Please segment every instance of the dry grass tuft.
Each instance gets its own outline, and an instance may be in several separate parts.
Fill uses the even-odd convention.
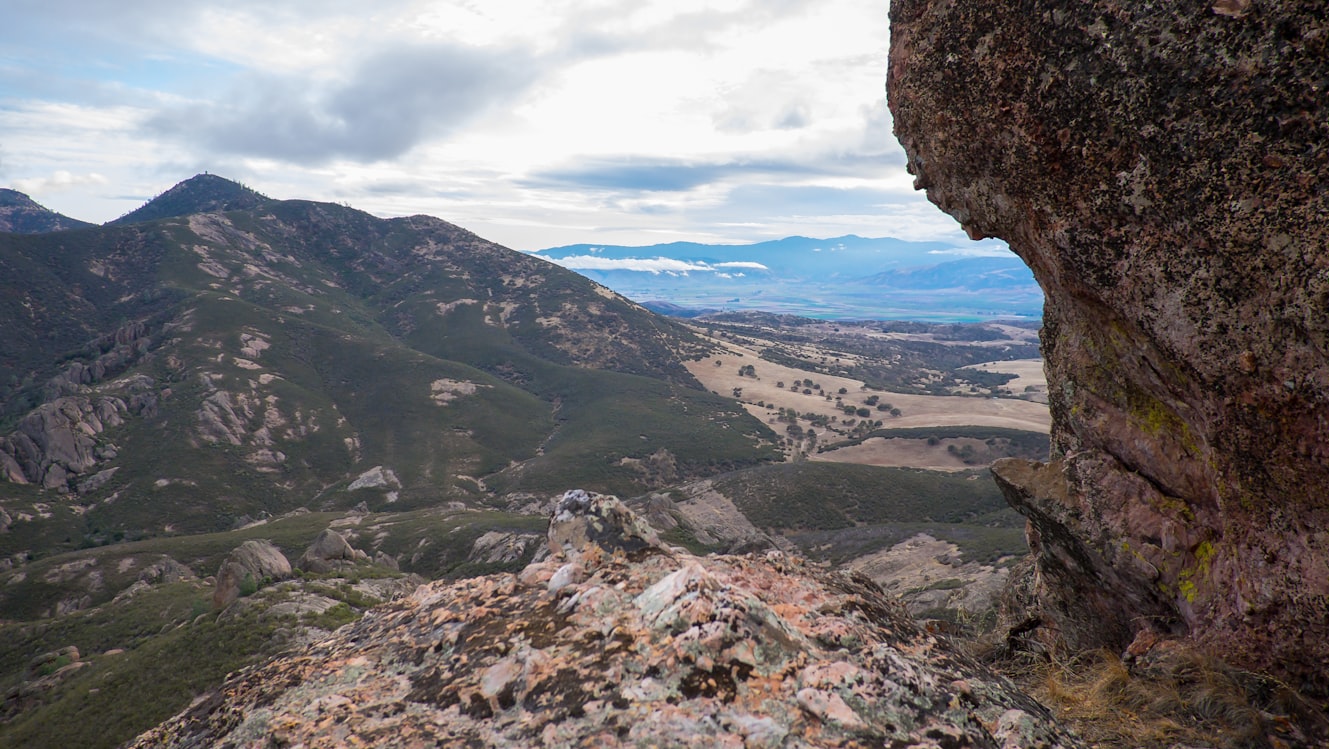
[[[981,656],[1054,711],[1058,718],[1081,735],[1088,745],[1105,749],[1172,749],[1176,747],[1213,747],[1217,749],[1293,749],[1299,747],[1329,746],[1329,726],[1324,705],[1317,705],[1275,679],[1234,668],[1179,641],[1161,641],[1142,656],[1127,661],[1108,651],[1094,651],[1066,659],[988,648]]]

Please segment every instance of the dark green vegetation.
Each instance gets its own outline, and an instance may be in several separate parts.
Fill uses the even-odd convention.
[[[340,513],[299,513],[246,529],[220,533],[158,538],[60,554],[24,566],[25,578],[4,587],[6,620],[0,623],[0,746],[114,747],[187,706],[192,698],[218,685],[226,674],[355,619],[383,599],[374,582],[415,585],[402,577],[409,572],[434,579],[515,570],[529,562],[543,537],[545,518],[488,511],[420,511],[347,517]],[[292,581],[256,581],[242,588],[242,601],[220,612],[212,607],[212,586],[193,578],[131,589],[146,569],[166,558],[180,562],[198,577],[214,573],[229,551],[249,539],[268,539],[293,562],[329,523],[354,540],[356,547],[401,559],[401,571],[364,561],[348,571],[318,575],[299,572]],[[477,538],[496,533],[525,543],[510,561],[488,561],[473,554]],[[30,661],[37,655],[72,647],[78,648],[83,666],[55,674],[68,658],[34,668]],[[320,611],[289,611],[291,604],[313,595],[335,604]],[[84,608],[59,616],[49,615],[61,602],[81,599]]]
[[[18,234],[43,233],[92,226],[91,224],[59,214],[36,203],[23,193],[8,189],[0,189],[0,231]]]
[[[754,525],[783,534],[814,558],[840,563],[869,552],[889,547],[921,532],[957,544],[971,562],[992,563],[1002,557],[1027,553],[1023,517],[1010,508],[986,470],[949,473],[914,469],[811,462],[800,462],[762,467],[726,475],[714,481],[716,487],[730,498]]]
[[[786,315],[747,312],[713,314],[694,319],[691,323],[744,344],[759,346],[763,359],[813,373],[844,376],[863,381],[868,387],[894,392],[921,394],[1020,397],[1004,387],[1015,376],[964,368],[982,362],[1038,358],[1037,323],[1004,323],[1008,331],[1028,330],[1026,340],[1013,340],[1008,333],[980,324],[939,325],[904,321],[838,322],[832,323]],[[815,344],[817,355],[808,354],[810,344]]]
[[[324,629],[347,623],[377,601],[372,583],[514,571],[531,561],[547,523],[541,514],[510,514],[574,487],[623,495],[777,459],[773,434],[733,401],[703,391],[681,363],[708,350],[692,332],[554,264],[503,248],[429,216],[382,220],[344,206],[268,199],[235,183],[207,175],[190,179],[111,225],[24,235],[0,233],[0,619],[0,746],[114,746],[178,710],[232,671]],[[354,547],[392,563],[358,562],[354,571],[282,581],[244,579],[239,601],[220,613],[212,608],[212,586],[200,583],[244,540],[268,539],[292,561],[332,522],[352,536]],[[71,646],[84,655],[73,664],[54,658],[32,671],[30,659]],[[312,596],[326,605],[303,613],[279,613]],[[144,576],[164,564],[186,579]]]
[[[947,444],[948,449],[967,464],[986,465],[1001,457],[1013,457],[1046,461],[1050,451],[1050,437],[1043,433],[997,427],[967,426],[947,426],[875,429],[843,440],[824,443],[818,446],[819,453],[859,444],[870,438],[921,440],[931,445],[958,440],[981,441],[982,446]]]
[[[966,560],[986,564],[1027,553],[1023,517],[1009,507],[987,470],[944,472],[835,463],[801,461],[740,470],[712,478],[709,488],[727,498],[752,524],[764,531],[787,538],[813,558],[838,564],[889,547],[921,532],[958,545]],[[695,550],[705,549],[685,525],[666,533],[666,539]],[[668,494],[677,501],[689,493],[684,489],[673,489]]]
[[[71,673],[48,678],[49,687],[21,697],[11,695],[5,706],[8,720],[0,723],[0,743],[9,746],[47,746],[114,747],[185,707],[193,696],[220,682],[226,674],[290,645],[294,622],[262,617],[257,607],[225,619],[210,611],[210,592],[197,582],[178,582],[156,587],[126,601],[36,625],[5,625],[1,629],[8,645],[0,662],[6,675],[22,674],[29,654],[75,645],[88,665]]]
[[[10,516],[10,533],[0,535],[0,554],[34,556],[154,535],[222,531],[241,519],[277,515],[300,505],[333,511],[364,502],[369,509],[413,510],[449,501],[503,506],[507,495],[580,487],[619,494],[773,459],[771,432],[731,402],[701,390],[680,361],[705,349],[689,331],[555,265],[502,248],[432,217],[382,220],[346,207],[300,201],[272,201],[216,176],[189,179],[111,227],[26,236],[0,235],[0,435],[9,475],[33,486],[0,481],[0,505]],[[380,465],[388,478],[351,491],[353,480]],[[242,206],[228,213],[179,214]]]
[[[985,472],[944,473],[926,470],[812,462],[807,461],[762,467],[728,474],[714,479],[714,487],[729,497],[755,526],[780,530],[799,529],[827,530],[890,522],[973,523],[992,513],[1006,511],[1006,504],[995,484]]]
[[[221,212],[259,209],[277,202],[238,183],[211,175],[203,174],[176,185],[149,201],[139,208],[109,223],[112,224],[131,224],[207,212]]]

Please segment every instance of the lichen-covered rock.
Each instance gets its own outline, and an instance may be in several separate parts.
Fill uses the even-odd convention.
[[[1038,559],[1031,594],[1042,631],[1075,645],[1123,647],[1141,627],[1183,634],[1243,665],[1282,671],[1298,683],[1329,692],[1329,504],[1329,190],[1329,16],[1312,0],[1209,0],[1179,3],[1060,2],[991,3],[972,0],[893,0],[888,92],[896,130],[919,188],[975,236],[1001,236],[1028,263],[1047,294],[1043,338],[1053,419],[1054,464],[997,467],[1009,499],[1030,518]]]
[[[550,551],[556,555],[575,557],[584,549],[631,552],[660,546],[659,538],[653,528],[615,497],[589,494],[583,490],[577,489],[567,491],[554,508],[548,536]]]
[[[266,579],[272,581],[290,578],[292,571],[289,561],[279,549],[267,540],[248,540],[232,551],[222,563],[217,574],[213,600],[215,608],[224,608],[238,599],[248,589],[250,593]]]
[[[265,746],[779,747],[786,746],[1054,747],[1079,745],[1041,706],[992,673],[918,629],[900,607],[865,578],[834,572],[771,551],[765,557],[694,557],[656,543],[627,509],[614,498],[571,492],[558,504],[548,534],[556,554],[520,573],[429,584],[302,651],[243,672],[180,715],[137,738],[136,747]]]

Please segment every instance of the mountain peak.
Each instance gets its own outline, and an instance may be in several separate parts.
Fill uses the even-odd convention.
[[[23,234],[37,234],[92,226],[92,224],[62,215],[33,201],[29,196],[16,190],[0,188],[0,232]]]
[[[269,198],[237,182],[205,172],[180,182],[134,211],[111,222],[111,224],[130,224],[206,212],[219,212],[257,208],[272,202]]]
[[[11,207],[35,207],[40,208],[41,206],[33,201],[29,196],[23,193],[12,189],[4,188],[0,188],[0,207],[6,208]]]

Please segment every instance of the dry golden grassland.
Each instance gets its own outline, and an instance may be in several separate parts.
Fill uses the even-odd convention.
[[[822,444],[850,435],[852,429],[845,420],[858,424],[861,417],[844,415],[841,405],[866,406],[865,400],[872,395],[900,410],[899,417],[871,408],[870,420],[881,420],[884,427],[899,428],[966,425],[1015,429],[1044,433],[1049,431],[1050,419],[1046,404],[1010,398],[916,395],[870,390],[862,381],[844,377],[812,373],[761,359],[757,349],[719,338],[710,340],[725,351],[687,364],[689,371],[709,390],[729,396],[739,389],[738,398],[749,412],[783,433],[777,419],[780,409],[795,409],[800,415],[815,414],[836,419],[826,427],[815,427],[804,417],[799,425],[816,430]],[[946,449],[962,440],[944,440],[932,446],[920,440],[871,438],[860,445],[808,456],[814,459],[885,466],[901,466],[948,470],[971,468]],[[992,363],[988,370],[1019,374],[1021,386],[1043,384],[1040,364],[1022,361]],[[806,445],[786,446],[789,457],[808,452]],[[790,390],[792,382],[812,380],[815,386]],[[740,374],[740,368],[750,365],[755,376]]]

